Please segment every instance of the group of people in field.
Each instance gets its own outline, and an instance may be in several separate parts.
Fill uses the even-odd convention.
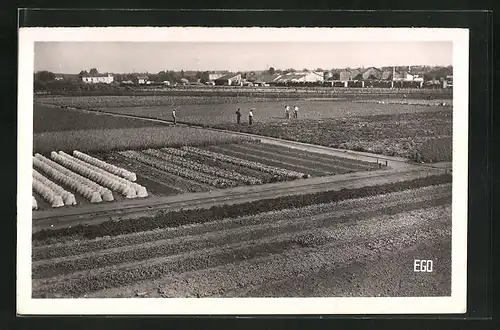
[[[286,105],[285,108],[285,119],[290,119],[290,113],[291,111],[290,106]],[[298,113],[299,109],[297,105],[295,105],[293,111],[293,118],[296,119],[298,118]]]
[[[240,108],[238,108],[237,112],[236,110],[237,124],[240,125],[241,123],[241,116],[242,116]],[[248,121],[249,125],[252,125],[253,123],[253,112],[252,108],[249,112],[248,117]]]
[[[290,106],[286,105],[285,108],[285,119],[290,119],[291,115],[291,110]],[[242,115],[241,110],[239,107],[237,111],[236,110],[236,114],[237,124],[240,125],[241,123],[241,119]],[[249,125],[253,125],[253,110],[251,109],[248,114],[248,123]],[[295,104],[293,111],[293,118],[297,119],[298,118],[298,114],[299,108]],[[174,125],[176,125],[177,119],[176,111],[174,108],[172,111],[172,120]]]
[[[290,119],[291,117],[291,110],[290,106],[286,105],[285,108],[285,119]],[[236,116],[237,124],[240,125],[241,123],[241,119],[242,113],[240,107],[236,112]],[[248,121],[249,125],[253,125],[253,112],[254,111],[250,110],[248,116]],[[298,113],[299,109],[297,105],[295,105],[293,111],[293,118],[298,119]]]

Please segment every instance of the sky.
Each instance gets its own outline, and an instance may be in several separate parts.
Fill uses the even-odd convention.
[[[35,42],[35,71],[47,70],[57,73],[75,73],[92,68],[97,68],[99,72],[125,73],[140,72],[156,73],[163,70],[193,70],[197,71],[214,70],[245,71],[254,70],[265,70],[271,67],[278,69],[294,68],[298,70],[319,68],[326,69],[353,67],[424,65],[452,65],[452,42],[295,42],[146,42]]]

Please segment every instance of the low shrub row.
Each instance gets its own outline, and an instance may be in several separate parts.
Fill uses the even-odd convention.
[[[232,205],[225,205],[213,206],[207,209],[195,209],[172,211],[163,210],[151,217],[143,217],[138,219],[117,221],[109,221],[94,225],[79,225],[74,227],[52,230],[48,229],[37,232],[32,235],[33,240],[44,240],[50,238],[56,238],[68,236],[78,236],[88,239],[106,236],[114,236],[157,229],[197,223],[203,223],[221,219],[256,214],[264,212],[293,208],[298,208],[316,204],[327,203],[356,198],[360,198],[434,185],[442,184],[451,182],[452,176],[447,174],[411,180],[368,187],[344,189],[337,191],[329,191],[293,196],[285,196]]]

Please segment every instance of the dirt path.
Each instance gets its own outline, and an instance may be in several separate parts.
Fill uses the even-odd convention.
[[[374,258],[389,258],[424,243],[433,246],[449,239],[451,227],[451,184],[441,185],[329,204],[313,205],[302,209],[271,212],[251,217],[225,219],[217,222],[185,226],[167,230],[147,232],[68,243],[63,242],[34,248],[33,269],[33,297],[186,297],[275,295],[283,289],[286,281],[293,281],[295,285],[290,293],[307,296],[315,293],[313,281],[343,280],[327,272],[332,269],[346,268],[354,262],[368,262]],[[441,286],[446,275],[444,269],[429,286],[423,288],[420,293],[424,294],[434,286]],[[298,275],[309,279],[303,283],[296,283]]]

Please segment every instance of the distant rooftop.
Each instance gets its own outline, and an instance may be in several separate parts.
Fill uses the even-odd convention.
[[[112,74],[106,73],[100,73],[92,74],[88,73],[81,76],[86,77],[105,77],[112,76]]]

